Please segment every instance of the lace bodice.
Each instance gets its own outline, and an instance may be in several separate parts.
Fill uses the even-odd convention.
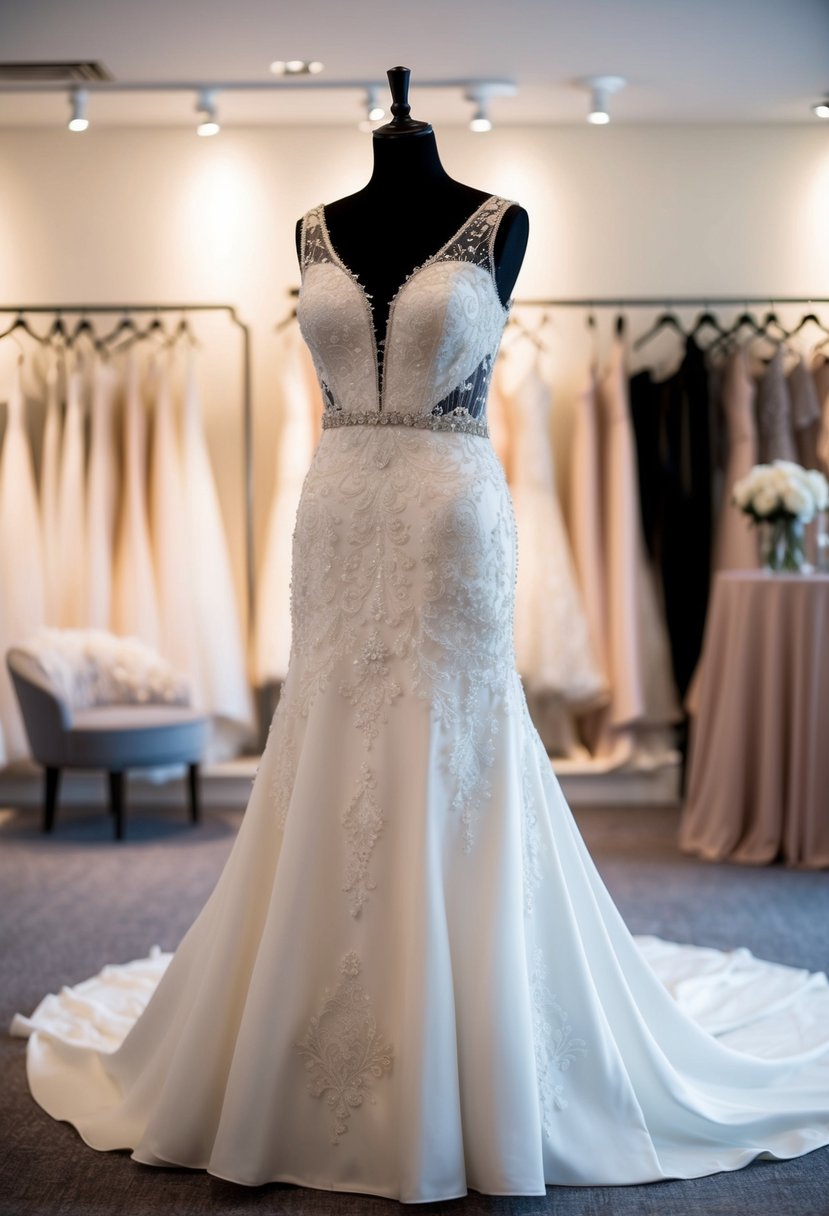
[[[493,248],[498,226],[511,201],[490,195],[439,250],[407,276],[391,302],[385,339],[376,340],[370,297],[356,275],[339,257],[329,237],[323,205],[315,208],[303,217],[301,243],[302,283],[297,311],[301,332],[311,352],[325,401],[324,427],[361,422],[385,422],[486,434],[485,407],[492,369],[510,307],[501,304],[494,277]]]

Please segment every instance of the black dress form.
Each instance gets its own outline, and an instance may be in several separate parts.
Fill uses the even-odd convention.
[[[674,375],[657,383],[647,369],[633,376],[630,383],[630,404],[639,468],[640,503],[645,543],[661,577],[675,680],[681,697],[686,693],[700,655],[709,593],[712,537],[712,455],[709,378],[704,353],[694,340],[688,337],[682,362]]]

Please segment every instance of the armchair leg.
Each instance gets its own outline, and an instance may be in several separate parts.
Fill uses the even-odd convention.
[[[124,771],[114,772],[110,771],[109,775],[110,797],[110,808],[115,818],[115,839],[119,840],[123,839],[124,833]]]
[[[199,768],[198,763],[191,763],[188,767],[188,777],[190,818],[192,823],[198,823],[200,819],[199,792],[198,788]]]
[[[51,832],[54,827],[61,771],[59,767],[45,766],[45,790],[43,832]]]

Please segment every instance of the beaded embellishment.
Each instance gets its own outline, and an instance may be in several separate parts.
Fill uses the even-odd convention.
[[[436,431],[460,432],[488,438],[489,433],[486,420],[473,418],[466,409],[458,409],[446,414],[434,415],[430,414],[418,415],[396,411],[366,411],[362,412],[340,411],[325,411],[322,416],[322,425],[323,429],[357,425],[401,425]]]

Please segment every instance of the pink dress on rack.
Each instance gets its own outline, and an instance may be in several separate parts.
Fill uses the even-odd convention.
[[[747,475],[758,460],[757,434],[754,411],[755,386],[747,368],[745,349],[738,349],[731,354],[725,366],[722,385],[722,406],[727,434],[728,452],[723,481],[723,492],[715,538],[713,564],[714,570],[755,568],[758,564],[757,537],[748,517],[732,503],[732,494],[735,483]]]

